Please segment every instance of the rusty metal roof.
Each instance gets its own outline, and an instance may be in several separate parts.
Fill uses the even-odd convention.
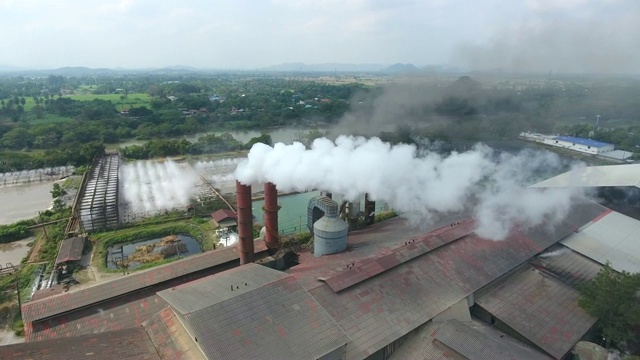
[[[568,248],[561,245],[556,245],[544,253],[532,259],[530,262],[535,268],[553,276],[570,286],[576,287],[594,278],[602,267],[600,264]]]
[[[265,285],[283,278],[288,274],[259,265],[250,263],[243,266],[228,270],[224,272],[187,283],[158,292],[158,295],[180,313],[184,315],[224,301],[248,292],[253,291]]]
[[[347,344],[349,339],[336,323],[312,296],[291,276],[277,276],[271,281],[243,292],[234,290],[234,296],[215,297],[221,301],[205,307],[186,307],[194,311],[186,313],[183,317],[185,325],[204,353],[208,358],[239,359],[251,359],[255,358],[276,359],[294,358],[299,359],[317,359]],[[252,276],[259,270],[269,273],[279,272],[259,265],[250,264],[231,271],[240,276],[246,271],[245,281],[252,284]],[[203,286],[205,282],[221,283],[224,279],[217,279],[217,275],[199,281],[195,286]],[[228,287],[237,283],[235,275],[228,279]],[[212,291],[225,291],[212,286],[204,285]]]
[[[234,211],[227,209],[220,209],[211,214],[211,218],[217,222],[219,223],[220,222],[226,219],[230,219],[237,220],[237,215]]]
[[[440,324],[431,321],[422,325],[407,336],[406,340],[394,351],[389,360],[467,360],[467,359],[448,348],[444,345],[434,340],[438,328]]]
[[[403,264],[389,269],[355,285],[336,292],[327,284],[310,286],[310,292],[338,323],[352,340],[347,349],[347,359],[363,359],[421,325],[459,301],[524,263],[604,212],[605,208],[593,202],[586,201],[577,203],[563,222],[550,225],[544,225],[525,231],[515,231],[502,241],[494,241],[483,239],[474,234],[469,234]],[[301,276],[304,270],[294,271],[294,276]]]
[[[466,358],[477,360],[550,360],[550,357],[521,343],[510,337],[490,327],[479,322],[472,322],[468,323],[454,320],[450,320],[440,325],[435,333],[435,339],[443,344],[457,353],[462,355]]]
[[[41,341],[97,333],[140,327],[143,323],[168,305],[150,289],[146,289],[108,300],[95,306],[86,307],[31,323],[25,323],[25,337],[27,342]]]
[[[588,314],[578,306],[577,302],[579,295],[575,289],[551,277],[546,276],[529,265],[506,279],[484,289],[476,294],[475,303],[555,358],[562,359],[575,344],[593,325],[597,319]]]
[[[347,270],[338,273],[325,280],[328,285],[336,292],[354,285],[392,268],[408,261],[455,240],[471,233],[475,227],[474,222],[470,220],[466,220],[461,223],[452,224],[431,232],[424,236],[407,240],[404,244],[405,246],[393,249],[390,253],[376,257],[367,259],[349,266]]]
[[[143,324],[144,327],[158,353],[163,360],[205,360],[204,355],[182,325],[171,308],[167,307],[157,314]]]
[[[389,360],[464,360],[468,359],[489,360],[547,360],[551,358],[487,324],[481,321],[474,319],[468,322],[463,322],[452,320],[442,323],[428,322],[409,334],[406,340],[391,356]]]
[[[0,346],[0,359],[26,359],[71,360],[77,359],[90,360],[161,360],[156,351],[146,332],[140,328],[92,334],[69,338],[62,338],[53,340],[15,344]]]
[[[221,249],[191,256],[186,260],[181,260],[149,269],[137,272],[89,287],[52,296],[29,302],[22,305],[23,319],[25,323],[32,322],[96,303],[125,294],[195,272],[229,262],[236,261],[239,257],[235,247]],[[255,249],[256,253],[265,251],[266,247],[262,241],[255,241]]]
[[[84,238],[80,237],[72,237],[74,238],[64,239],[61,244],[58,253],[55,263],[57,265],[69,261],[79,261],[81,258],[84,245]]]

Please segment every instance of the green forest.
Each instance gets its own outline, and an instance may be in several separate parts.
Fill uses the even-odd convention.
[[[481,78],[481,82],[469,76],[388,81],[377,84],[331,82],[310,77],[299,78],[269,75],[235,74],[191,74],[173,75],[127,74],[103,76],[71,76],[53,75],[34,77],[4,75],[0,77],[0,172],[64,165],[84,166],[105,150],[105,144],[115,144],[131,139],[150,140],[144,144],[121,149],[126,157],[140,159],[175,155],[198,154],[247,149],[256,141],[271,142],[266,136],[242,144],[223,132],[237,130],[266,130],[281,127],[297,126],[309,128],[330,127],[348,117],[366,124],[368,120],[383,117],[384,123],[398,128],[395,134],[383,134],[389,141],[408,142],[417,134],[424,137],[449,141],[477,141],[489,139],[513,139],[522,131],[570,134],[614,143],[620,148],[630,151],[640,150],[640,80],[570,78],[564,79],[511,79]],[[175,139],[182,136],[211,132],[215,131],[218,135],[209,134],[193,142]],[[603,120],[596,129],[594,121],[599,114]]]

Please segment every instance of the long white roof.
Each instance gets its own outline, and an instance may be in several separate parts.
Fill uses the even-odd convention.
[[[623,165],[614,165],[586,167],[573,170],[554,177],[533,185],[531,187],[597,187],[620,186],[627,187],[631,186],[640,187],[640,164],[625,164]]]
[[[616,271],[640,272],[640,221],[617,212],[611,211],[598,218],[561,241],[562,244],[583,255],[599,263],[604,264],[608,261]]]

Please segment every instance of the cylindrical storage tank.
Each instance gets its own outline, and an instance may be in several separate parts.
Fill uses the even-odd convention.
[[[346,250],[348,243],[348,236],[347,236],[349,227],[347,223],[341,220],[337,217],[332,217],[324,216],[316,221],[313,226],[314,232],[314,255],[317,257],[324,255],[337,253]]]

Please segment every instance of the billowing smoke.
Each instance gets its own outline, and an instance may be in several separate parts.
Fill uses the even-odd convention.
[[[534,0],[526,2],[529,9],[529,15],[523,18],[514,18],[508,26],[496,28],[490,40],[484,43],[461,45],[454,54],[453,62],[473,70],[499,70],[513,72],[605,73],[636,74],[640,71],[640,54],[637,35],[640,31],[640,24],[637,20],[640,15],[640,3],[635,0],[581,0],[577,1]],[[615,26],[611,23],[610,19],[615,19]]]
[[[139,213],[154,213],[159,211],[186,207],[189,203],[189,199],[195,184],[198,180],[198,176],[189,166],[183,167],[173,161],[167,160],[163,162],[140,161],[121,166],[121,181],[124,198],[129,205],[131,211]]]
[[[478,235],[494,239],[503,239],[514,225],[526,227],[561,219],[566,215],[574,190],[552,189],[525,189],[527,185],[537,176],[541,168],[547,169],[562,166],[558,157],[550,153],[529,151],[514,155],[503,154],[498,156],[487,146],[477,145],[470,151],[444,156],[433,152],[419,153],[415,146],[402,144],[393,146],[376,138],[367,139],[359,137],[339,136],[335,143],[325,138],[316,139],[309,150],[299,143],[288,145],[277,143],[272,147],[262,144],[255,144],[250,151],[247,160],[239,164],[234,176],[241,182],[247,184],[273,182],[281,191],[305,191],[315,189],[324,190],[343,195],[348,201],[356,199],[367,192],[373,200],[383,200],[396,210],[424,224],[439,214],[455,212],[473,208],[478,222]]]

